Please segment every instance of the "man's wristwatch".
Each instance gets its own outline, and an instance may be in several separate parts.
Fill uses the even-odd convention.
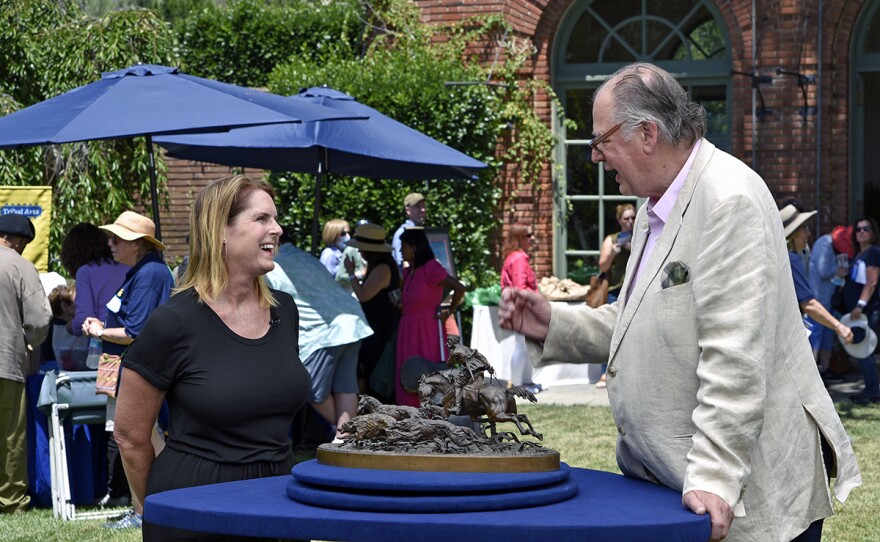
[[[104,328],[102,328],[93,336],[100,339],[102,336],[104,332]]]
[[[867,305],[867,301],[859,299],[857,302],[857,304],[858,308],[862,309],[866,307]]]

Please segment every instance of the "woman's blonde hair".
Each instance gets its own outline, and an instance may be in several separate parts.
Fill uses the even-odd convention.
[[[528,236],[529,225],[521,222],[517,222],[510,226],[508,233],[503,245],[502,256],[504,259],[511,253],[520,249],[520,243],[522,239]]]
[[[244,175],[237,175],[233,177],[215,180],[206,186],[197,197],[190,214],[190,230],[189,261],[181,283],[174,291],[179,292],[194,286],[202,301],[214,301],[228,283],[228,271],[224,260],[225,250],[225,229],[245,208],[247,198],[253,191],[260,190],[274,198],[274,191],[269,184],[261,180],[254,180]],[[255,277],[254,286],[258,290],[261,305],[265,307],[277,305],[276,301],[262,277]]]
[[[616,206],[615,210],[616,212],[616,219],[620,220],[624,213],[628,210],[636,211],[634,205],[630,203],[624,203]]]
[[[322,232],[322,239],[325,245],[329,247],[332,247],[337,237],[343,233],[346,228],[350,228],[348,222],[342,219],[332,219],[324,225]]]

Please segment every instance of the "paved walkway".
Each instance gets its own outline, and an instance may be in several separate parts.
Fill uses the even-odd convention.
[[[578,384],[576,385],[562,385],[551,387],[537,394],[538,404],[574,405],[579,404],[594,406],[609,406],[607,393],[606,389],[598,389],[592,384]],[[863,388],[861,375],[857,373],[848,373],[844,381],[829,385],[828,390],[834,402],[849,401],[849,395],[860,392]],[[523,400],[517,398],[518,402]]]

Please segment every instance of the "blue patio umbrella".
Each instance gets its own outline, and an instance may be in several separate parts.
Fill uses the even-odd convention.
[[[307,122],[320,120],[366,118],[349,112],[331,109],[308,101],[292,101],[285,97],[181,73],[177,68],[143,64],[104,74],[99,80],[0,118],[0,147],[5,149],[83,141],[145,136],[149,153],[152,206],[157,236],[161,236],[152,141],[152,136],[160,135],[228,130],[232,127],[278,123]]]
[[[292,102],[322,105],[347,114],[370,117],[365,121],[342,121],[248,127],[235,129],[223,133],[178,135],[157,137],[156,142],[167,150],[167,156],[234,166],[316,174],[316,200],[312,231],[312,250],[316,250],[318,234],[318,215],[321,204],[321,185],[326,174],[409,180],[426,179],[469,179],[488,166],[355,100],[352,96],[328,87],[313,87],[287,99]]]

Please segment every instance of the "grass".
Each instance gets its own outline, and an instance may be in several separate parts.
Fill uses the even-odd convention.
[[[837,408],[851,438],[861,467],[864,485],[854,490],[844,506],[836,502],[836,515],[826,520],[823,542],[873,542],[880,538],[880,439],[880,407],[858,406],[841,402]],[[619,472],[615,460],[616,433],[609,407],[542,405],[528,405],[520,408],[527,414],[537,430],[543,433],[545,446],[559,451],[563,461],[572,466]],[[100,528],[103,521],[62,522],[53,518],[51,510],[35,509],[23,514],[0,517],[0,541],[68,542],[95,541],[132,542],[141,540],[140,531],[111,531]]]

